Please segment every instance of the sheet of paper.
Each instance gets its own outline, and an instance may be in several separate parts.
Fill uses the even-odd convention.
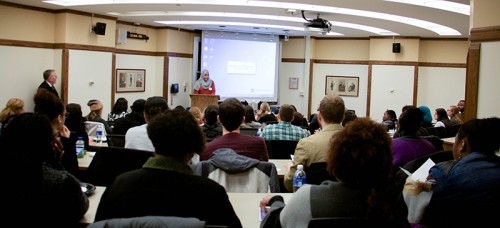
[[[291,160],[293,163],[294,159],[294,155],[290,154]]]
[[[424,182],[425,182],[429,173],[430,168],[434,166],[435,164],[430,158],[411,175],[412,179],[417,181]]]

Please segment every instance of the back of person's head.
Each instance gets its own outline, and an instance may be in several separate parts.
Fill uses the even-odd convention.
[[[457,106],[451,105],[450,107],[449,105],[449,109],[451,112],[451,116],[455,116],[455,115],[459,114],[459,111]]]
[[[52,69],[48,69],[43,72],[43,76],[44,80],[47,80],[52,73],[52,72],[56,71]]]
[[[496,117],[491,118],[477,119],[473,119],[466,122],[461,126],[456,136],[457,140],[467,140],[468,144],[470,147],[471,152],[479,152],[495,156],[495,152],[500,149],[500,119]]]
[[[227,131],[232,131],[239,128],[243,120],[244,112],[244,108],[240,101],[235,98],[228,98],[223,101],[219,106],[219,118],[221,123]]]
[[[416,106],[412,105],[406,105],[402,107],[402,113],[411,108],[416,108]]]
[[[117,114],[121,114],[123,112],[127,112],[128,108],[128,101],[124,98],[118,98],[116,102],[113,107],[112,112],[113,113]]]
[[[348,110],[346,110],[345,113],[344,118],[342,122],[342,126],[344,126],[344,127],[349,123],[354,120],[357,119],[357,115],[354,113]]]
[[[293,114],[293,120],[291,122],[292,125],[299,126],[304,126],[304,121],[305,123],[306,121],[305,125],[306,124],[305,126],[307,127],[307,121],[308,120],[304,120],[304,115],[299,112],[295,111]]]
[[[87,119],[91,121],[100,116],[102,112],[103,106],[102,102],[96,99],[92,99],[87,102],[87,106],[89,106],[90,111],[88,115],[87,114]]]
[[[198,123],[192,115],[187,110],[166,110],[155,117],[152,121],[148,123],[147,129],[148,135],[151,140],[157,154],[180,159],[184,158],[187,154],[200,153],[204,150],[205,144],[205,138]]]
[[[435,110],[438,118],[436,119],[439,121],[446,119],[448,119],[448,116],[446,110],[442,108],[438,108]]]
[[[24,112],[24,101],[21,99],[16,98],[12,98],[8,100],[5,107],[0,114],[0,123],[2,123],[12,116],[18,115]]]
[[[417,132],[420,127],[423,120],[423,112],[419,109],[415,107],[409,107],[408,109],[401,114],[398,121],[399,125],[399,129],[398,131],[400,132],[401,136],[410,135],[412,136],[417,134]]]
[[[55,139],[53,133],[52,127],[47,115],[43,114],[23,113],[13,119],[9,124],[2,132],[2,152],[9,153],[9,157],[17,157],[17,160],[8,160],[17,164],[23,164],[23,169],[27,168],[31,169],[30,165],[40,166],[42,161],[51,163],[55,161],[55,156],[52,143],[53,143]]]
[[[267,112],[271,111],[270,105],[266,102],[263,102],[260,106],[260,108],[262,111]]]
[[[397,120],[397,116],[394,110],[386,110],[387,113],[390,117],[392,121],[396,121]]]
[[[182,106],[182,105],[178,105],[173,109],[178,110],[185,110],[187,109]]]
[[[368,118],[357,118],[349,123],[344,130],[335,135],[330,143],[330,148],[327,155],[327,168],[328,172],[347,185],[354,188],[367,190],[386,182],[389,176],[392,165],[392,151],[391,149],[392,141],[390,137],[386,132],[386,127],[380,124],[374,122]]]
[[[144,113],[149,117],[147,118],[152,118],[161,113],[169,109],[166,101],[163,97],[159,96],[152,96],[154,97],[149,97],[146,101],[144,109]]]
[[[291,122],[294,116],[294,112],[295,112],[294,108],[291,105],[285,104],[281,106],[279,110],[279,116],[281,121],[290,122]]]
[[[419,106],[418,109],[420,109],[423,113],[423,121],[428,122],[432,122],[433,118],[430,110],[427,106]]]
[[[194,106],[190,108],[189,111],[195,118],[199,123],[200,121],[203,117],[202,118],[202,113],[200,109],[198,107],[194,107]]]
[[[146,101],[145,99],[138,99],[136,100],[135,100],[131,107],[131,111],[133,112],[137,112],[142,114],[144,112],[144,108]]]
[[[53,120],[64,113],[64,106],[61,100],[56,96],[47,90],[41,89],[39,90],[38,90],[34,97],[35,106],[34,111],[36,113],[46,114],[51,121]]]
[[[217,117],[219,113],[219,109],[217,105],[211,104],[206,107],[204,111],[204,115],[205,123],[209,125],[214,125],[217,121]]]
[[[81,126],[83,123],[83,114],[80,105],[75,103],[70,103],[66,105],[66,115],[65,124],[70,130],[74,128],[74,127]]]
[[[250,123],[256,121],[255,118],[255,114],[254,110],[251,106],[247,105],[249,106],[245,106],[244,109],[245,122],[248,123]]]
[[[327,123],[333,123],[340,124],[342,121],[344,117],[345,113],[345,104],[343,100],[340,96],[332,95],[326,95],[321,101],[318,110],[320,113],[323,120]]]

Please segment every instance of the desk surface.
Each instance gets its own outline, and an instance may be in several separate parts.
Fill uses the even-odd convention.
[[[78,158],[79,171],[80,170],[87,170],[93,158],[93,156],[95,153],[96,152],[87,151],[87,152],[83,158]]]
[[[87,225],[94,222],[97,209],[98,206],[101,198],[106,188],[107,187],[97,186],[96,185],[96,189],[94,193],[88,197],[89,199],[89,208],[85,215],[84,216],[80,221],[81,224],[87,224]]]
[[[449,144],[453,145],[455,141],[455,137],[451,137],[447,138],[442,138],[443,142],[443,144]]]
[[[272,193],[228,193],[229,199],[240,221],[245,228],[256,228],[260,226],[259,213],[259,203],[265,196],[270,195],[282,195],[286,204],[292,196],[294,193],[278,193],[280,194]],[[81,224],[89,224],[94,222],[97,209],[102,195],[106,188],[100,186],[96,186],[95,192],[89,198],[89,208],[87,212],[84,216],[80,221]]]
[[[269,162],[274,163],[277,169],[278,176],[279,178],[283,178],[285,174],[286,174],[289,169],[289,168],[292,164],[291,160],[289,159],[270,159]]]

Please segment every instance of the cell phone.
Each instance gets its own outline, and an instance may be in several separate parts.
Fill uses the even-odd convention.
[[[270,206],[265,206],[267,207],[259,207],[259,220],[262,221],[263,221],[265,217],[270,210]]]

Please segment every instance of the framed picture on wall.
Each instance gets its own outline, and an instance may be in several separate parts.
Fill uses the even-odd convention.
[[[116,87],[116,91],[117,93],[122,92],[144,92],[145,90],[146,69],[116,69],[116,83],[117,83]]]
[[[298,89],[298,80],[300,79],[296,78],[289,78],[289,89]]]
[[[325,95],[329,94],[333,94],[341,96],[352,96],[357,97],[359,92],[359,77],[339,76],[326,76],[325,91]]]

